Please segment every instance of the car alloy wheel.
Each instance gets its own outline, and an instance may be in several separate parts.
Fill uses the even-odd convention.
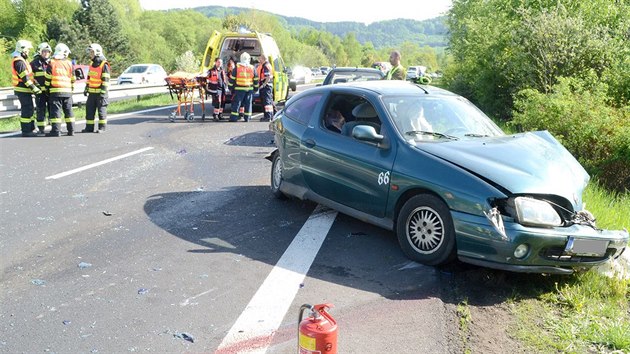
[[[279,152],[276,152],[273,158],[271,173],[271,189],[273,194],[278,198],[283,199],[287,197],[280,190],[281,185],[283,180],[282,176],[283,170],[283,163]]]
[[[437,265],[447,263],[453,259],[455,254],[455,238],[452,220],[449,210],[445,203],[435,196],[428,194],[420,194],[409,199],[400,210],[397,221],[397,236],[403,252],[410,258],[418,262],[428,265]]]

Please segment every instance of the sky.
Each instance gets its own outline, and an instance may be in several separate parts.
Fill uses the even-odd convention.
[[[451,6],[453,0],[420,0],[400,2],[396,4],[385,1],[366,0],[362,1],[348,0],[318,0],[310,1],[288,0],[229,0],[225,1],[207,0],[182,0],[178,1],[160,0],[139,0],[144,10],[162,10],[176,8],[191,8],[203,6],[215,6],[252,8],[266,11],[280,15],[294,17],[300,17],[319,22],[330,22],[351,21],[369,24],[373,22],[400,18],[422,20],[436,17],[445,13]]]

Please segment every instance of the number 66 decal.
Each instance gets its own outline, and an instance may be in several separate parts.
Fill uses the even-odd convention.
[[[379,173],[378,178],[378,184],[380,185],[387,184],[385,185],[389,184],[390,180],[390,173],[388,170],[387,172],[383,172]]]

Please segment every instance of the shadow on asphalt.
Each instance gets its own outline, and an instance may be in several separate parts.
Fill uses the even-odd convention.
[[[546,291],[552,290],[558,284],[572,281],[573,277],[517,273],[488,269],[466,264],[457,261],[446,266],[436,267],[424,266],[408,260],[403,254],[393,233],[365,223],[339,213],[307,276],[343,286],[379,294],[386,298],[396,300],[408,300],[430,298],[440,298],[444,303],[458,304],[464,301],[473,306],[489,306],[502,303],[512,299],[534,298]],[[294,199],[280,200],[273,198],[267,186],[244,186],[218,191],[196,191],[158,194],[148,198],[144,206],[144,211],[155,224],[177,237],[190,242],[193,246],[188,252],[197,254],[232,253],[272,265],[276,263],[315,208],[315,204]],[[199,229],[192,232],[191,225],[198,225]]]

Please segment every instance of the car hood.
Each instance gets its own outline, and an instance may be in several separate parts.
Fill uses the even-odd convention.
[[[589,175],[574,157],[547,131],[540,131],[497,137],[468,139],[441,143],[418,144],[417,148],[471,171],[499,185],[515,194],[525,193],[558,195],[567,199],[578,211],[582,206],[581,194],[589,179]]]

